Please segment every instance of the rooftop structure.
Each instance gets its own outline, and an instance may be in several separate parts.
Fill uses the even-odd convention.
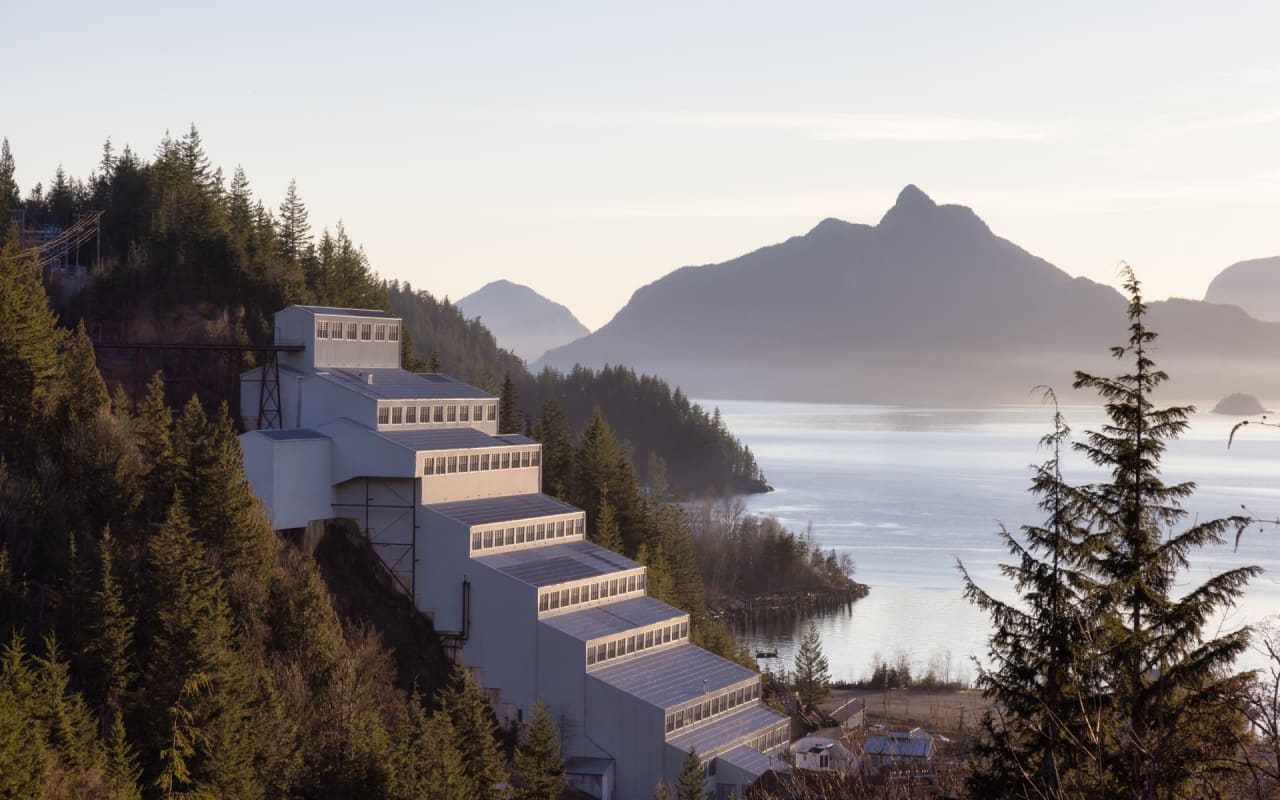
[[[705,764],[707,791],[740,797],[760,773],[784,767],[775,757],[788,742],[789,720],[761,704],[759,675],[689,643],[689,615],[648,596],[646,567],[589,541],[584,511],[541,493],[541,445],[525,436],[498,433],[498,398],[445,375],[409,373],[399,367],[400,319],[376,310],[292,306],[276,314],[276,342],[302,345],[297,352],[281,353],[279,365],[249,370],[242,378],[242,408],[260,407],[269,393],[271,413],[255,417],[278,424],[241,435],[246,474],[277,529],[299,528],[332,518],[352,518],[408,596],[451,644],[455,659],[476,673],[501,721],[517,725],[541,697],[559,722],[569,784],[602,799],[647,800],[659,780],[674,784],[689,749],[695,749]]]

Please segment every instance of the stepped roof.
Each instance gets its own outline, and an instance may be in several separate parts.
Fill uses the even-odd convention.
[[[581,513],[580,509],[543,493],[522,494],[429,504],[423,507],[469,526],[475,526],[518,521],[563,514]],[[547,545],[537,548],[489,556],[484,559],[485,563],[495,564],[490,560],[520,553],[531,553],[535,551],[567,546],[569,542],[558,545]]]
[[[474,558],[475,562],[495,569],[531,586],[542,587],[642,568],[640,564],[588,541],[575,540],[520,549]],[[569,510],[578,510],[566,505]]]
[[[376,434],[412,450],[421,451],[506,447],[535,443],[523,437],[518,438],[524,441],[512,440],[511,436],[493,436],[470,426],[438,429],[412,429],[378,430]]]
[[[588,672],[588,678],[601,681],[653,706],[664,709],[678,706],[758,676],[755,672],[691,644],[684,644],[668,649],[659,650]]]
[[[636,628],[667,621],[677,621],[687,617],[687,613],[648,596],[619,600],[545,618],[540,622],[583,642],[625,632]]]
[[[681,731],[667,739],[668,745],[685,752],[692,748],[701,754],[712,753],[728,746],[736,747],[745,740],[766,732],[789,722],[788,718],[761,703],[744,707],[740,710]]]
[[[345,368],[329,367],[317,369],[315,375],[356,393],[378,400],[408,400],[495,399],[494,395],[444,374],[438,373],[415,373],[396,367],[371,367]]]

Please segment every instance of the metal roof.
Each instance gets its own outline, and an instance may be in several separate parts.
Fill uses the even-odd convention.
[[[715,757],[757,778],[770,770],[784,772],[789,770],[789,766],[779,758],[765,754],[745,745],[739,745]]]
[[[701,754],[712,753],[727,747],[736,747],[744,741],[784,725],[790,725],[789,719],[765,705],[758,703],[741,709],[717,719],[699,725],[689,730],[683,730],[667,740],[667,744],[685,753],[691,748]]]
[[[330,439],[327,435],[315,430],[314,429],[259,429],[252,431],[275,441]]]
[[[438,429],[415,429],[379,430],[378,434],[383,437],[412,450],[421,451],[507,447],[523,443],[506,441],[503,437],[495,437],[474,428],[465,427]]]
[[[491,395],[478,388],[444,375],[437,374],[423,375],[392,367],[336,368],[319,369],[315,374],[345,388],[375,399],[398,400],[497,399]]]
[[[638,569],[641,565],[597,545],[583,540],[577,540],[550,545],[521,549],[475,558],[476,562],[498,570],[528,585],[539,587],[613,574],[622,571]]]
[[[668,605],[652,597],[643,596],[613,602],[547,618],[541,622],[585,643],[591,640],[666,621],[680,620],[687,616],[686,612]]]
[[[523,494],[431,504],[424,507],[451,518],[468,526],[486,525],[501,522],[512,522],[562,514],[581,513],[580,509],[544,494],[538,493]],[[533,550],[525,550],[505,554],[529,553]],[[545,550],[552,546],[544,546],[535,550]],[[555,546],[566,546],[570,543]]]
[[[885,734],[875,734],[868,736],[863,748],[866,755],[893,758],[932,758],[936,753],[932,736],[919,729],[908,732],[889,732]]]
[[[588,678],[601,681],[654,706],[665,709],[677,706],[758,676],[755,672],[691,644],[684,644],[670,649],[660,650],[588,673]]]
[[[522,445],[537,444],[537,441],[520,434],[499,434],[496,438],[502,440],[511,445]]]
[[[293,305],[291,307],[315,314],[394,319],[401,319],[398,316],[386,311],[371,309],[360,309],[301,305]]]

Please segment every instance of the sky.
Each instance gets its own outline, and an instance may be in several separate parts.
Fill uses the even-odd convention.
[[[9,138],[23,192],[62,165],[71,175],[88,176],[106,139],[149,156],[165,133],[198,126],[211,160],[229,173],[242,164],[257,194],[276,207],[293,178],[317,228],[342,221],[381,275],[457,299],[500,277],[528,285],[569,308],[593,330],[608,321],[636,289],[683,265],[716,263],[805,232],[827,216],[874,224],[909,182],[939,202],[970,206],[1000,235],[1073,274],[1115,285],[1121,260],[1133,265],[1151,297],[1201,297],[1214,274],[1235,261],[1280,254],[1280,3],[701,2],[365,3],[59,3],[55,13],[36,3],[1,0],[0,135]]]

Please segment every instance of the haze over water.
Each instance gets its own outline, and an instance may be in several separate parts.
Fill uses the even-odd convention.
[[[957,558],[984,588],[1007,597],[1008,585],[999,575],[998,564],[1009,559],[996,534],[1001,523],[1011,529],[1043,520],[1028,489],[1032,466],[1050,455],[1037,442],[1051,428],[1052,408],[1038,405],[959,409],[725,401],[704,401],[704,407],[718,406],[731,430],[751,447],[775,491],[745,499],[751,512],[775,515],[796,532],[811,524],[818,544],[851,554],[857,565],[856,579],[871,586],[871,593],[848,612],[819,618],[818,625],[834,679],[858,679],[868,674],[874,652],[889,660],[902,650],[921,668],[933,657],[950,652],[952,673],[972,676],[971,656],[983,657],[989,620],[962,598]],[[1227,450],[1229,428],[1240,419],[1199,412],[1186,436],[1170,445],[1162,473],[1167,483],[1193,479],[1199,487],[1185,508],[1202,519],[1239,513],[1243,503],[1255,517],[1275,519],[1280,515],[1280,430],[1246,426]],[[1245,532],[1236,551],[1231,543],[1198,551],[1180,584],[1185,589],[1216,572],[1247,564],[1261,565],[1268,571],[1250,585],[1242,604],[1221,622],[1230,629],[1280,613],[1280,527],[1255,525]],[[773,664],[790,668],[796,632],[759,630],[747,635],[751,647],[778,647],[781,659]],[[1067,421],[1077,439],[1104,422],[1100,408],[1065,407]],[[1065,457],[1065,477],[1074,483],[1100,479],[1102,474],[1073,452]],[[1244,666],[1258,666],[1259,656],[1245,658]]]

